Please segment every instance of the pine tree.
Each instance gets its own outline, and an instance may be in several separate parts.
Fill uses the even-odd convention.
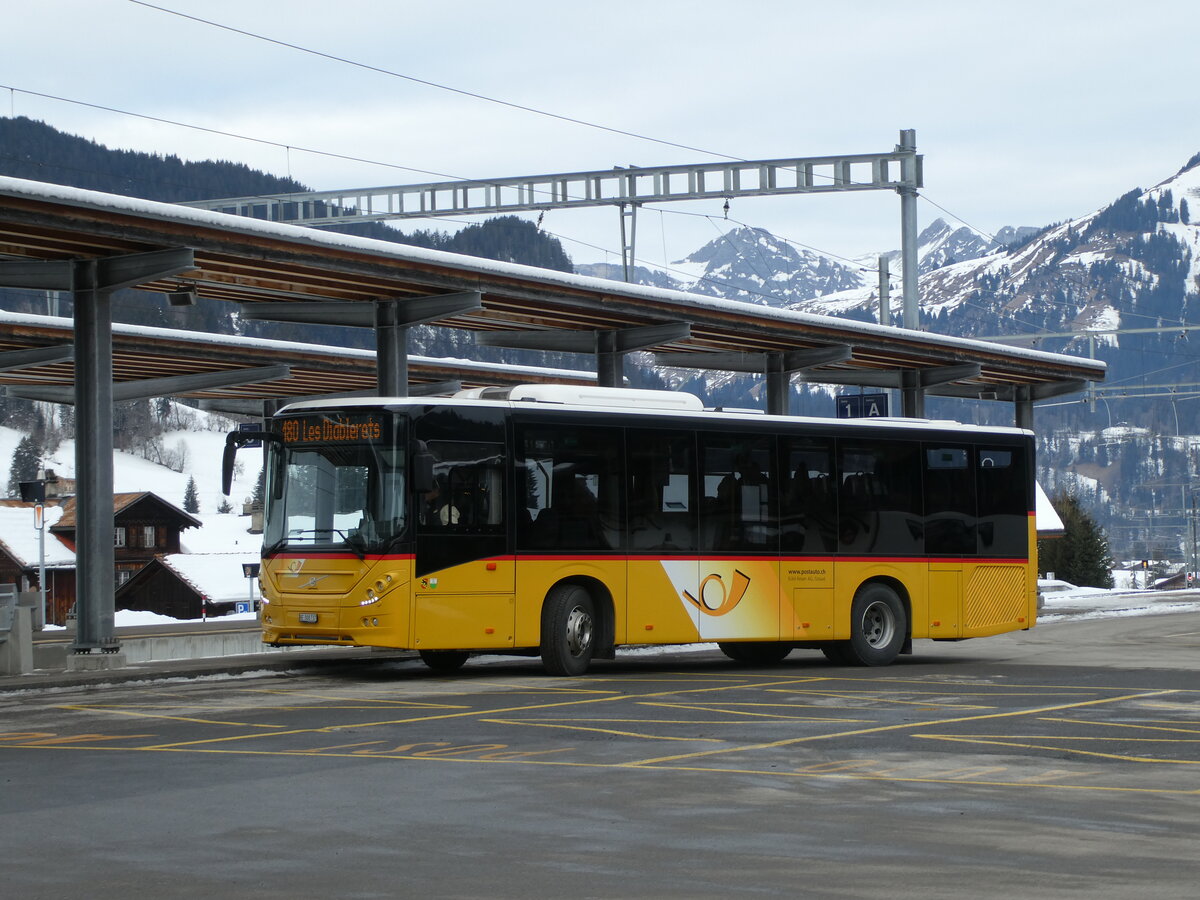
[[[194,478],[190,476],[185,491],[183,502],[183,507],[186,512],[193,514],[200,513],[197,487]]]
[[[24,435],[19,442],[13,454],[8,485],[8,497],[20,497],[20,482],[36,480],[39,476],[41,465],[41,448],[32,435]]]
[[[265,468],[260,468],[251,500],[252,504],[261,508],[264,502],[265,484]]]
[[[217,514],[228,514],[233,511],[233,507],[227,498],[222,498],[222,499],[217,508]]]
[[[1093,518],[1083,507],[1078,497],[1071,494],[1060,493],[1052,498],[1052,503],[1064,525],[1064,533],[1060,538],[1043,539],[1038,542],[1039,569],[1044,572],[1054,572],[1056,577],[1075,585],[1108,588],[1114,587],[1111,571],[1113,564],[1107,538]]]

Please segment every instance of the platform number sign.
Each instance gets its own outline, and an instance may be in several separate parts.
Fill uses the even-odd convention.
[[[837,418],[861,418],[884,417],[888,416],[888,395],[884,393],[840,395],[836,398]]]

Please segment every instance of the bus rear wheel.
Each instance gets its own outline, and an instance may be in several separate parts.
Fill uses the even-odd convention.
[[[469,657],[469,653],[464,651],[444,650],[421,650],[419,655],[423,663],[432,670],[439,673],[450,673],[456,671],[462,667]]]
[[[762,641],[752,642],[719,642],[718,646],[722,653],[732,660],[737,662],[754,665],[774,665],[780,663],[793,649],[791,645],[782,642]]]
[[[851,637],[849,641],[828,645],[824,649],[826,657],[835,663],[862,666],[883,666],[891,664],[901,652],[908,635],[908,618],[904,603],[888,585],[876,582],[865,585],[856,593],[851,610]]]
[[[576,584],[556,585],[548,594],[542,608],[540,654],[547,674],[562,676],[582,675],[586,672],[593,657],[596,625],[594,600],[586,589]]]

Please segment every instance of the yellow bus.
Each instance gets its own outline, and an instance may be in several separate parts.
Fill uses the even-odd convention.
[[[444,399],[362,399],[295,403],[277,412],[264,432],[233,432],[227,439],[224,477],[227,494],[237,448],[255,439],[265,442],[265,511],[261,622],[265,643],[414,649],[430,667],[451,672],[474,654],[539,655],[551,675],[578,675],[619,647],[714,642],[732,660],[761,665],[777,663],[796,648],[818,650],[838,665],[889,665],[917,639],[957,640],[1031,628],[1037,616],[1034,504],[1034,444],[1030,431],[902,419],[816,419],[704,410],[695,396],[670,392],[537,385],[474,391]]]

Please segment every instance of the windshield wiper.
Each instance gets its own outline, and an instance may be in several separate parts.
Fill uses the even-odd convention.
[[[340,536],[343,543],[351,549],[360,560],[365,560],[365,541],[361,545],[340,529],[336,528],[321,528],[317,529],[299,529],[293,530],[288,533],[288,537],[307,534],[336,534]],[[281,543],[287,542],[287,538],[284,538]]]

